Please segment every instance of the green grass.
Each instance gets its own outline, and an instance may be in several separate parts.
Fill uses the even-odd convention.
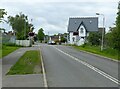
[[[19,48],[21,47],[8,46],[4,45],[2,46],[2,50],[0,50],[0,53],[3,55],[0,55],[0,59],[1,58],[5,56]]]
[[[0,49],[0,60],[2,57],[2,49]]]
[[[7,74],[11,75],[20,74],[33,74],[34,73],[34,69],[36,65],[40,65],[41,61],[40,60],[40,52],[37,50],[30,50],[32,51],[27,51],[16,63],[14,66],[12,66],[10,70]]]
[[[88,45],[84,46],[72,46],[75,48],[79,50],[83,50],[89,52],[96,54],[97,54],[110,58],[117,60],[118,60],[118,51],[114,49],[109,48],[105,49],[102,51],[101,52],[100,47],[96,46],[93,46]]]

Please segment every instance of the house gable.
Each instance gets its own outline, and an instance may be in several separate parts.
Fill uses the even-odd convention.
[[[79,31],[79,36],[81,37],[85,37],[86,35],[86,29],[84,25],[82,24],[81,24],[78,31]]]

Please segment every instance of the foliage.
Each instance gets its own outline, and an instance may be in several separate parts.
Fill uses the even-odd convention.
[[[118,11],[116,21],[116,31],[113,33],[116,34],[116,47],[119,51],[120,49],[120,1],[118,4]]]
[[[30,33],[30,28],[32,28],[31,32],[32,31],[33,31],[34,28],[33,25],[28,22],[28,17],[25,15],[21,13],[20,13],[15,16],[16,17],[10,16],[8,17],[8,21],[9,23],[12,27],[12,28],[16,34],[18,40],[22,40],[27,38],[28,36],[29,31]]]
[[[65,42],[63,43],[67,42],[67,39],[63,37],[61,37],[61,42]]]
[[[106,38],[105,36],[107,45],[108,46],[115,49],[120,50],[120,34],[119,36],[120,30],[120,3],[118,6],[118,11],[116,21],[116,25],[115,23],[116,27],[112,27],[110,28],[110,32],[106,34]]]
[[[38,31],[38,39],[42,42],[44,39],[45,35],[43,31],[44,31],[43,28],[40,28]]]
[[[116,37],[117,37],[116,40],[116,47],[118,51],[118,54],[120,54],[120,1],[119,0],[118,7],[118,11],[116,21],[116,34],[117,32]],[[120,59],[120,55],[118,57],[119,61]]]
[[[117,41],[117,33],[118,35],[116,28],[117,27],[112,27],[114,28],[111,28],[109,33],[107,33],[105,37],[105,41],[107,46],[112,48],[117,49],[118,42]]]
[[[94,45],[100,45],[101,39],[101,33],[99,32],[90,32],[88,37],[87,38],[87,39],[89,43],[89,44]]]
[[[5,12],[5,9],[0,9],[0,22],[2,22],[2,18],[4,18],[4,15],[7,15],[7,12]]]
[[[5,14],[6,16],[7,14],[7,12],[5,12],[5,9],[0,9],[0,23],[4,21],[5,22],[7,21],[3,19]],[[4,28],[0,28],[0,32],[2,29],[5,33],[5,29]]]

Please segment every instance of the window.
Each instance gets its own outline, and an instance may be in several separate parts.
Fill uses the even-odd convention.
[[[75,37],[72,38],[74,43],[75,40]]]
[[[79,32],[73,32],[73,35],[79,35]]]
[[[83,28],[81,28],[80,31],[80,33],[83,33]]]

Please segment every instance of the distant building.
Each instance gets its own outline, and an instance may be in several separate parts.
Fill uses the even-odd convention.
[[[75,44],[79,46],[80,45],[84,44],[87,36],[89,36],[89,32],[99,31],[98,30],[98,17],[76,17],[78,18],[72,17],[74,18],[69,18],[68,31],[68,43],[71,44]]]
[[[16,37],[12,31],[10,31],[2,33],[2,43],[15,43],[16,39]]]
[[[66,42],[67,38],[67,33],[65,33],[63,34],[59,33],[56,35],[49,36],[49,41],[55,41],[57,43],[58,42],[62,42],[62,43]]]

